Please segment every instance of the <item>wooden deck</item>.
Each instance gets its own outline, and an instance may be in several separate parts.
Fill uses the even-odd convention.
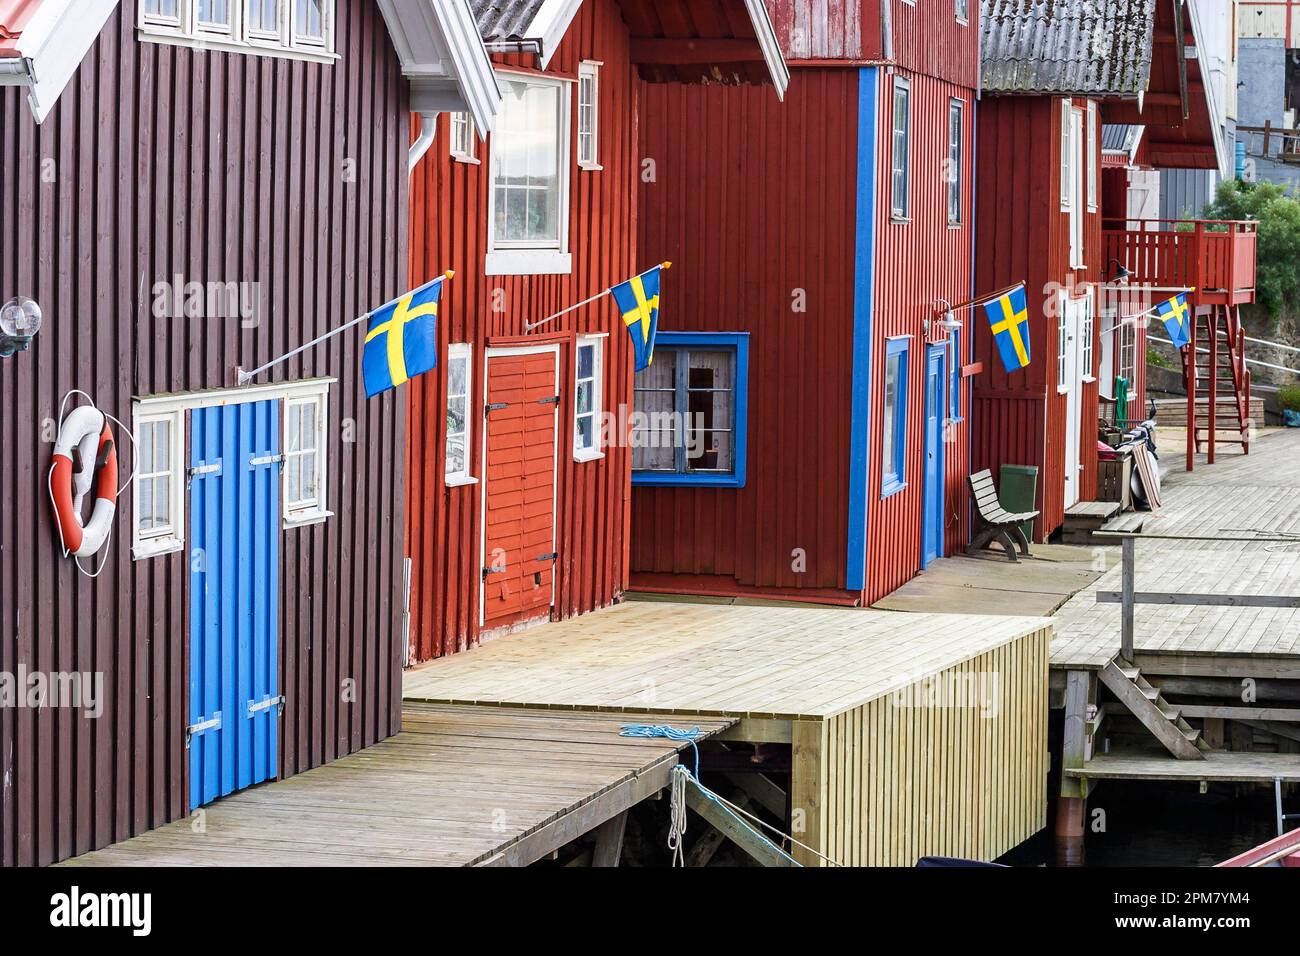
[[[790,803],[799,822],[798,839],[844,864],[909,865],[928,853],[994,859],[1045,826],[1044,778],[1047,770],[1047,646],[1051,625],[1046,619],[886,612],[866,610],[629,602],[614,608],[503,638],[406,673],[407,700],[569,710],[654,712],[673,724],[693,723],[711,716],[742,718],[727,738],[791,746]],[[816,857],[796,849],[799,862],[816,864]]]
[[[1158,753],[1097,755],[1078,768],[1066,768],[1067,776],[1092,780],[1115,779],[1163,781],[1270,783],[1279,778],[1286,783],[1300,782],[1300,755],[1217,751],[1206,753],[1204,760],[1175,760],[1163,751]]]
[[[1144,534],[1242,538],[1251,534],[1296,536],[1295,542],[1137,540],[1136,589],[1143,591],[1300,595],[1300,444],[1300,431],[1276,432],[1252,446],[1251,455],[1223,456],[1216,465],[1203,467],[1190,474],[1176,470],[1167,478],[1163,509],[1143,523]],[[1272,659],[1268,676],[1300,677],[1300,610],[1140,605],[1135,609],[1135,648],[1141,665],[1143,656]],[[1050,649],[1053,669],[1092,670],[1102,667],[1119,651],[1120,607],[1096,604],[1096,591],[1119,591],[1122,573],[1117,566],[1066,603],[1055,616],[1056,632]]]
[[[629,716],[411,704],[403,708],[403,732],[370,748],[305,773],[243,791],[204,808],[204,833],[195,833],[191,820],[182,820],[111,847],[73,859],[65,865],[119,866],[161,865],[392,866],[522,865],[534,861],[589,831],[666,786],[680,746],[663,739],[622,738],[617,733]],[[727,717],[697,720],[705,734],[717,733],[735,722]]]

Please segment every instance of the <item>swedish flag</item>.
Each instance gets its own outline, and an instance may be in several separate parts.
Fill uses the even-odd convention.
[[[634,369],[638,371],[648,367],[652,361],[659,311],[661,270],[670,267],[671,263],[664,263],[611,289],[613,295],[632,340],[635,354]]]
[[[1190,312],[1186,293],[1180,293],[1156,306],[1157,315],[1163,321],[1171,342],[1177,348],[1181,348],[1190,342]]]
[[[1031,359],[1029,326],[1026,291],[1023,283],[1005,294],[984,304],[1004,368],[1008,372],[1019,370],[1029,365]]]
[[[437,347],[437,317],[442,286],[448,275],[443,275],[371,313],[363,351],[363,377],[368,398],[405,382],[436,367]]]

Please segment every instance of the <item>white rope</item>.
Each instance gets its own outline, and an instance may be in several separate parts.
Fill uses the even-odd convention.
[[[672,771],[670,789],[670,823],[667,844],[672,856],[672,867],[684,866],[684,836],[687,824],[685,789],[689,775],[687,768],[679,764]]]
[[[1300,375],[1300,370],[1293,368],[1260,361],[1255,359],[1245,358],[1246,363],[1262,367],[1280,371],[1288,372],[1296,375]],[[1171,340],[1156,336],[1148,333],[1148,340],[1158,342],[1172,346],[1173,344]],[[1196,351],[1200,354],[1209,354],[1209,349],[1202,347],[1197,347]]]

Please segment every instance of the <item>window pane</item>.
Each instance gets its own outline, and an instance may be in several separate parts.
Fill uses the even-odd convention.
[[[153,508],[155,529],[163,528],[170,525],[170,477],[165,475],[154,480]]]
[[[449,398],[447,405],[447,429],[449,438],[453,435],[463,435],[466,430],[466,400],[464,396]]]
[[[731,472],[733,468],[733,444],[732,433],[728,431],[702,431],[691,435],[691,444],[688,448],[687,469],[693,471],[710,471]]]
[[[299,35],[318,39],[323,38],[323,5],[326,0],[296,0],[297,8],[295,29]]]
[[[897,446],[896,437],[898,425],[897,419],[898,407],[899,374],[901,354],[897,353],[887,357],[885,381],[885,404],[883,450],[884,458],[883,473],[887,478],[897,476],[899,472],[897,458]]]
[[[297,404],[290,404],[287,409],[285,431],[286,453],[293,453],[301,450],[300,428],[301,406]]]
[[[595,349],[593,345],[580,345],[578,351],[578,365],[577,374],[579,379],[591,378],[593,374],[594,360],[594,355]]]
[[[305,450],[313,450],[318,447],[317,418],[317,406],[314,402],[301,406],[301,418],[300,447]]]
[[[142,474],[150,474],[154,472],[154,448],[155,442],[154,429],[160,427],[160,423],[145,422],[141,425],[137,439],[140,449],[139,454],[140,458],[139,469]]]
[[[447,475],[465,474],[466,468],[465,439],[463,435],[453,436],[449,435],[446,446],[445,471]]]
[[[279,33],[278,12],[278,0],[249,0],[249,26],[251,30],[266,33]]]
[[[467,375],[468,359],[463,356],[450,358],[448,368],[448,396],[465,396],[467,389]]]
[[[301,457],[302,467],[301,479],[302,483],[302,500],[316,499],[318,482],[317,467],[317,456],[313,451]]]
[[[200,23],[214,25],[229,26],[229,11],[228,0],[199,0],[198,7],[198,16]]]
[[[577,387],[576,402],[576,410],[577,414],[587,414],[593,412],[593,383],[589,380],[584,382],[580,382]]]
[[[559,154],[559,129],[560,89],[553,85],[510,80],[506,85],[500,128],[494,140],[495,181],[498,189],[495,229],[495,238],[500,241],[541,244],[558,242],[559,232],[558,206],[560,183]]]
[[[153,479],[144,479],[140,481],[139,498],[139,513],[137,517],[139,526],[142,531],[152,530],[154,526],[153,515]]]
[[[589,449],[594,448],[594,415],[583,415],[576,420],[576,439],[578,447],[582,449]]]
[[[177,5],[180,0],[146,0],[145,10],[147,15],[154,15],[174,18],[178,16]]]

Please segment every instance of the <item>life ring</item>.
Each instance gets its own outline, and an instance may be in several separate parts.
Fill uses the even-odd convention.
[[[110,535],[115,514],[118,491],[118,467],[115,443],[105,414],[90,404],[76,407],[62,422],[54,450],[49,479],[49,485],[54,514],[65,556],[86,557],[98,552]],[[82,524],[82,503],[94,485],[95,504],[89,523]]]

